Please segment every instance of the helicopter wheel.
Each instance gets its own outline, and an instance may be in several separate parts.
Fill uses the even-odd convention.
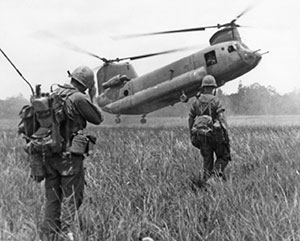
[[[140,119],[141,124],[144,124],[148,121],[145,119],[145,115],[143,115],[141,121]]]
[[[121,120],[119,115],[117,115],[115,121],[116,125],[117,124],[121,123]]]
[[[188,98],[182,90],[182,94],[180,96],[180,100],[183,104],[184,103],[188,102],[189,99]]]

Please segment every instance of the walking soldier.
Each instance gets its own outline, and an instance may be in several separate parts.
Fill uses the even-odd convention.
[[[225,180],[226,179],[224,171],[231,158],[230,155],[230,150],[228,134],[228,127],[224,113],[225,110],[222,106],[219,100],[213,93],[217,85],[214,77],[210,75],[207,75],[203,78],[201,88],[202,88],[202,92],[193,103],[190,111],[188,120],[192,144],[199,149],[203,158],[203,179],[196,184],[198,184],[206,182],[213,174]],[[214,160],[214,155],[216,156],[216,160]]]
[[[63,85],[58,88],[49,94],[42,94],[37,91],[36,95],[31,100],[31,105],[22,109],[21,114],[22,120],[19,131],[25,135],[27,140],[26,150],[31,158],[32,176],[35,180],[39,182],[45,179],[45,198],[44,219],[40,231],[40,237],[42,241],[68,240],[74,240],[72,226],[76,210],[82,205],[84,186],[84,171],[83,164],[84,156],[88,151],[88,144],[96,141],[94,137],[84,134],[82,130],[86,128],[88,122],[98,125],[104,120],[99,109],[92,103],[93,95],[95,94],[94,75],[91,69],[85,66],[82,66],[75,69],[72,73],[68,73],[71,78],[70,84]],[[90,99],[84,92],[89,89]]]

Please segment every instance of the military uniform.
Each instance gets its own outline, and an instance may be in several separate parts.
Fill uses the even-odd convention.
[[[58,237],[63,235],[72,234],[72,226],[76,211],[82,203],[84,188],[84,170],[83,166],[84,154],[79,154],[69,153],[68,144],[65,142],[65,152],[44,157],[45,187],[46,197],[44,215],[44,219],[40,229],[41,236],[41,240],[60,240]],[[61,127],[61,134],[65,140],[72,142],[72,138],[82,131],[86,126],[88,122],[98,125],[104,120],[99,110],[89,99],[86,95],[71,85],[66,85],[54,91],[61,95],[67,95],[66,104],[67,119]],[[69,95],[70,91],[74,93]],[[71,237],[69,240],[73,240]]]
[[[225,180],[224,170],[230,160],[230,151],[228,134],[226,128],[225,123],[222,123],[219,118],[225,110],[221,104],[218,98],[212,94],[200,94],[197,98],[192,105],[189,115],[189,129],[191,134],[191,138],[192,144],[196,147],[200,149],[203,160],[203,181],[206,182],[211,176],[213,174],[220,176]],[[212,117],[212,122],[214,123],[214,127],[211,136],[195,136],[192,134],[192,130],[196,117],[202,115],[207,115]],[[216,160],[214,160],[214,155],[216,155]]]

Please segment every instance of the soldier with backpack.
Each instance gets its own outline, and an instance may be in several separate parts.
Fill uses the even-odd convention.
[[[225,110],[222,106],[218,98],[213,94],[215,89],[217,86],[215,78],[210,75],[206,75],[203,79],[201,84],[202,92],[193,103],[191,108],[188,121],[192,144],[199,149],[203,158],[203,178],[198,180],[196,184],[198,185],[205,184],[208,179],[213,175],[226,181],[224,171],[228,163],[231,159],[230,154],[230,150],[228,134],[228,128],[224,113]],[[214,155],[216,156],[216,160],[214,160]]]
[[[27,141],[25,150],[31,159],[32,177],[39,182],[45,179],[45,196],[44,219],[40,229],[40,237],[42,241],[70,240],[74,240],[74,236],[72,227],[76,212],[82,203],[84,187],[84,169],[83,165],[84,155],[88,153],[88,147],[91,142],[95,143],[95,137],[88,135],[83,132],[87,125],[87,121],[98,126],[103,121],[103,117],[100,111],[92,102],[95,91],[94,72],[88,67],[82,66],[75,69],[72,73],[68,72],[71,79],[70,84],[61,85],[55,90],[48,94],[37,93],[37,95],[31,99],[31,106],[26,106],[20,113],[22,120],[18,131],[24,135]],[[84,93],[88,88],[90,97]]]

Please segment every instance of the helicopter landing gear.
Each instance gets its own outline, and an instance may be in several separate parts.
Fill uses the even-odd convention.
[[[189,99],[185,94],[183,90],[182,93],[180,96],[180,100],[183,104],[184,103],[188,102]]]
[[[140,119],[141,124],[145,124],[147,121],[145,118],[146,115],[142,115],[141,121]]]
[[[117,115],[115,121],[116,125],[117,124],[121,123],[120,115]]]

